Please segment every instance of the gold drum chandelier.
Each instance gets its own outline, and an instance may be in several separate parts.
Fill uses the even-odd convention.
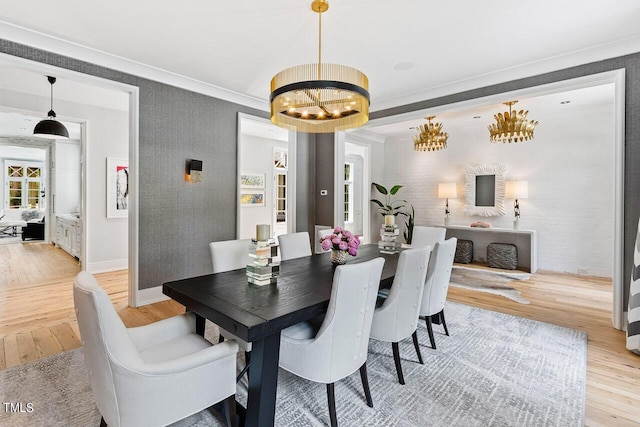
[[[370,98],[368,90],[368,77],[358,70],[347,66],[335,64],[322,64],[321,59],[322,25],[322,14],[330,7],[326,0],[314,0],[310,8],[319,15],[318,63],[301,65],[283,70],[272,78],[270,99],[271,121],[276,125],[287,128],[293,127],[298,131],[310,133],[328,133],[361,126],[368,121]]]
[[[447,145],[448,133],[442,133],[442,123],[431,123],[431,120],[435,118],[435,115],[426,117],[428,123],[423,125],[418,126],[419,133],[413,137],[415,151],[435,151],[444,149]]]
[[[503,104],[509,106],[509,111],[503,114],[499,113],[494,116],[496,123],[492,124],[488,127],[490,134],[490,141],[494,143],[503,143],[520,142],[534,139],[534,130],[538,122],[533,120],[527,121],[528,111],[521,110],[512,112],[512,106],[519,101],[510,101]]]

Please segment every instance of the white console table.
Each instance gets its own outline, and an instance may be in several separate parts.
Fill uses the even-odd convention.
[[[485,228],[465,226],[450,225],[446,225],[446,238],[455,237],[459,239],[471,240],[473,243],[473,261],[486,262],[487,245],[491,243],[508,243],[513,244],[517,247],[518,255],[518,269],[534,273],[536,272],[538,267],[537,252],[537,238],[536,231],[532,230],[511,229],[497,228]]]

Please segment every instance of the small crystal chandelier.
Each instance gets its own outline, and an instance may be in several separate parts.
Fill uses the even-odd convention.
[[[520,110],[518,113],[517,110],[512,112],[512,106],[519,101],[510,101],[503,104],[509,106],[509,112],[494,114],[497,123],[492,124],[488,127],[490,134],[490,141],[494,143],[506,143],[527,141],[533,139],[534,135],[534,129],[539,121],[527,120],[528,111]]]
[[[442,123],[431,123],[431,120],[435,118],[435,116],[427,116],[428,123],[423,125],[418,126],[419,133],[413,137],[415,151],[435,151],[445,149],[447,144],[448,133],[442,133]]]
[[[330,8],[327,0],[314,0],[311,5],[311,9],[318,14],[319,20],[318,63],[300,65],[283,70],[272,78],[270,99],[271,121],[276,125],[287,128],[292,127],[301,132],[314,133],[328,133],[361,126],[368,121],[370,99],[367,76],[358,70],[347,66],[335,64],[322,64],[321,59],[322,25],[322,14]]]

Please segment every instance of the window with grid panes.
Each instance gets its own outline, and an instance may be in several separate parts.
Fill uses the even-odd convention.
[[[353,222],[353,191],[352,193],[353,185],[353,163],[345,163],[344,170],[344,222],[349,223]]]
[[[35,209],[39,209],[43,208],[44,195],[42,181],[42,164],[34,164],[7,160],[5,163],[6,176],[5,174],[6,193],[5,206],[10,209],[18,209],[22,208]]]

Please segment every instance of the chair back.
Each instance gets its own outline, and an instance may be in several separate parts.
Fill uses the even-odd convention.
[[[252,261],[249,254],[250,239],[244,239],[240,240],[232,240],[211,242],[209,245],[212,259],[213,273],[225,272],[227,271],[245,268]]]
[[[116,424],[120,418],[112,365],[127,367],[134,363],[143,363],[132,340],[123,323],[114,308],[107,294],[103,291],[90,273],[83,271],[78,274],[74,280],[74,304],[82,341],[86,364],[91,374],[90,378],[97,405],[104,419],[110,424]]]
[[[420,315],[428,316],[438,313],[444,309],[456,248],[457,238],[451,238],[443,242],[436,243],[431,254],[420,311]]]
[[[298,232],[296,233],[286,234],[278,236],[281,260],[284,261],[289,259],[293,259],[311,255],[312,254],[310,242],[310,237],[308,232]]]
[[[317,231],[317,235],[316,239],[318,242],[324,237],[332,234],[334,229],[335,228],[328,228],[324,229],[321,229]],[[317,253],[322,253],[330,251],[330,249],[326,251],[322,249],[322,248],[319,242],[316,246],[319,248],[316,252]]]
[[[316,337],[331,347],[328,351],[329,370],[328,379],[332,382],[349,375],[359,368],[366,362],[372,321],[384,261],[382,257],[365,262],[338,266],[335,270],[332,291],[326,315]]]
[[[417,327],[420,306],[432,248],[428,246],[401,252],[399,258],[395,277],[387,298],[381,307],[375,310],[371,334],[372,338],[390,342],[398,342],[412,335]]]
[[[415,226],[413,230],[413,235],[411,245],[412,248],[417,248],[427,246],[434,248],[435,242],[444,242],[445,240],[446,229],[441,227]]]

